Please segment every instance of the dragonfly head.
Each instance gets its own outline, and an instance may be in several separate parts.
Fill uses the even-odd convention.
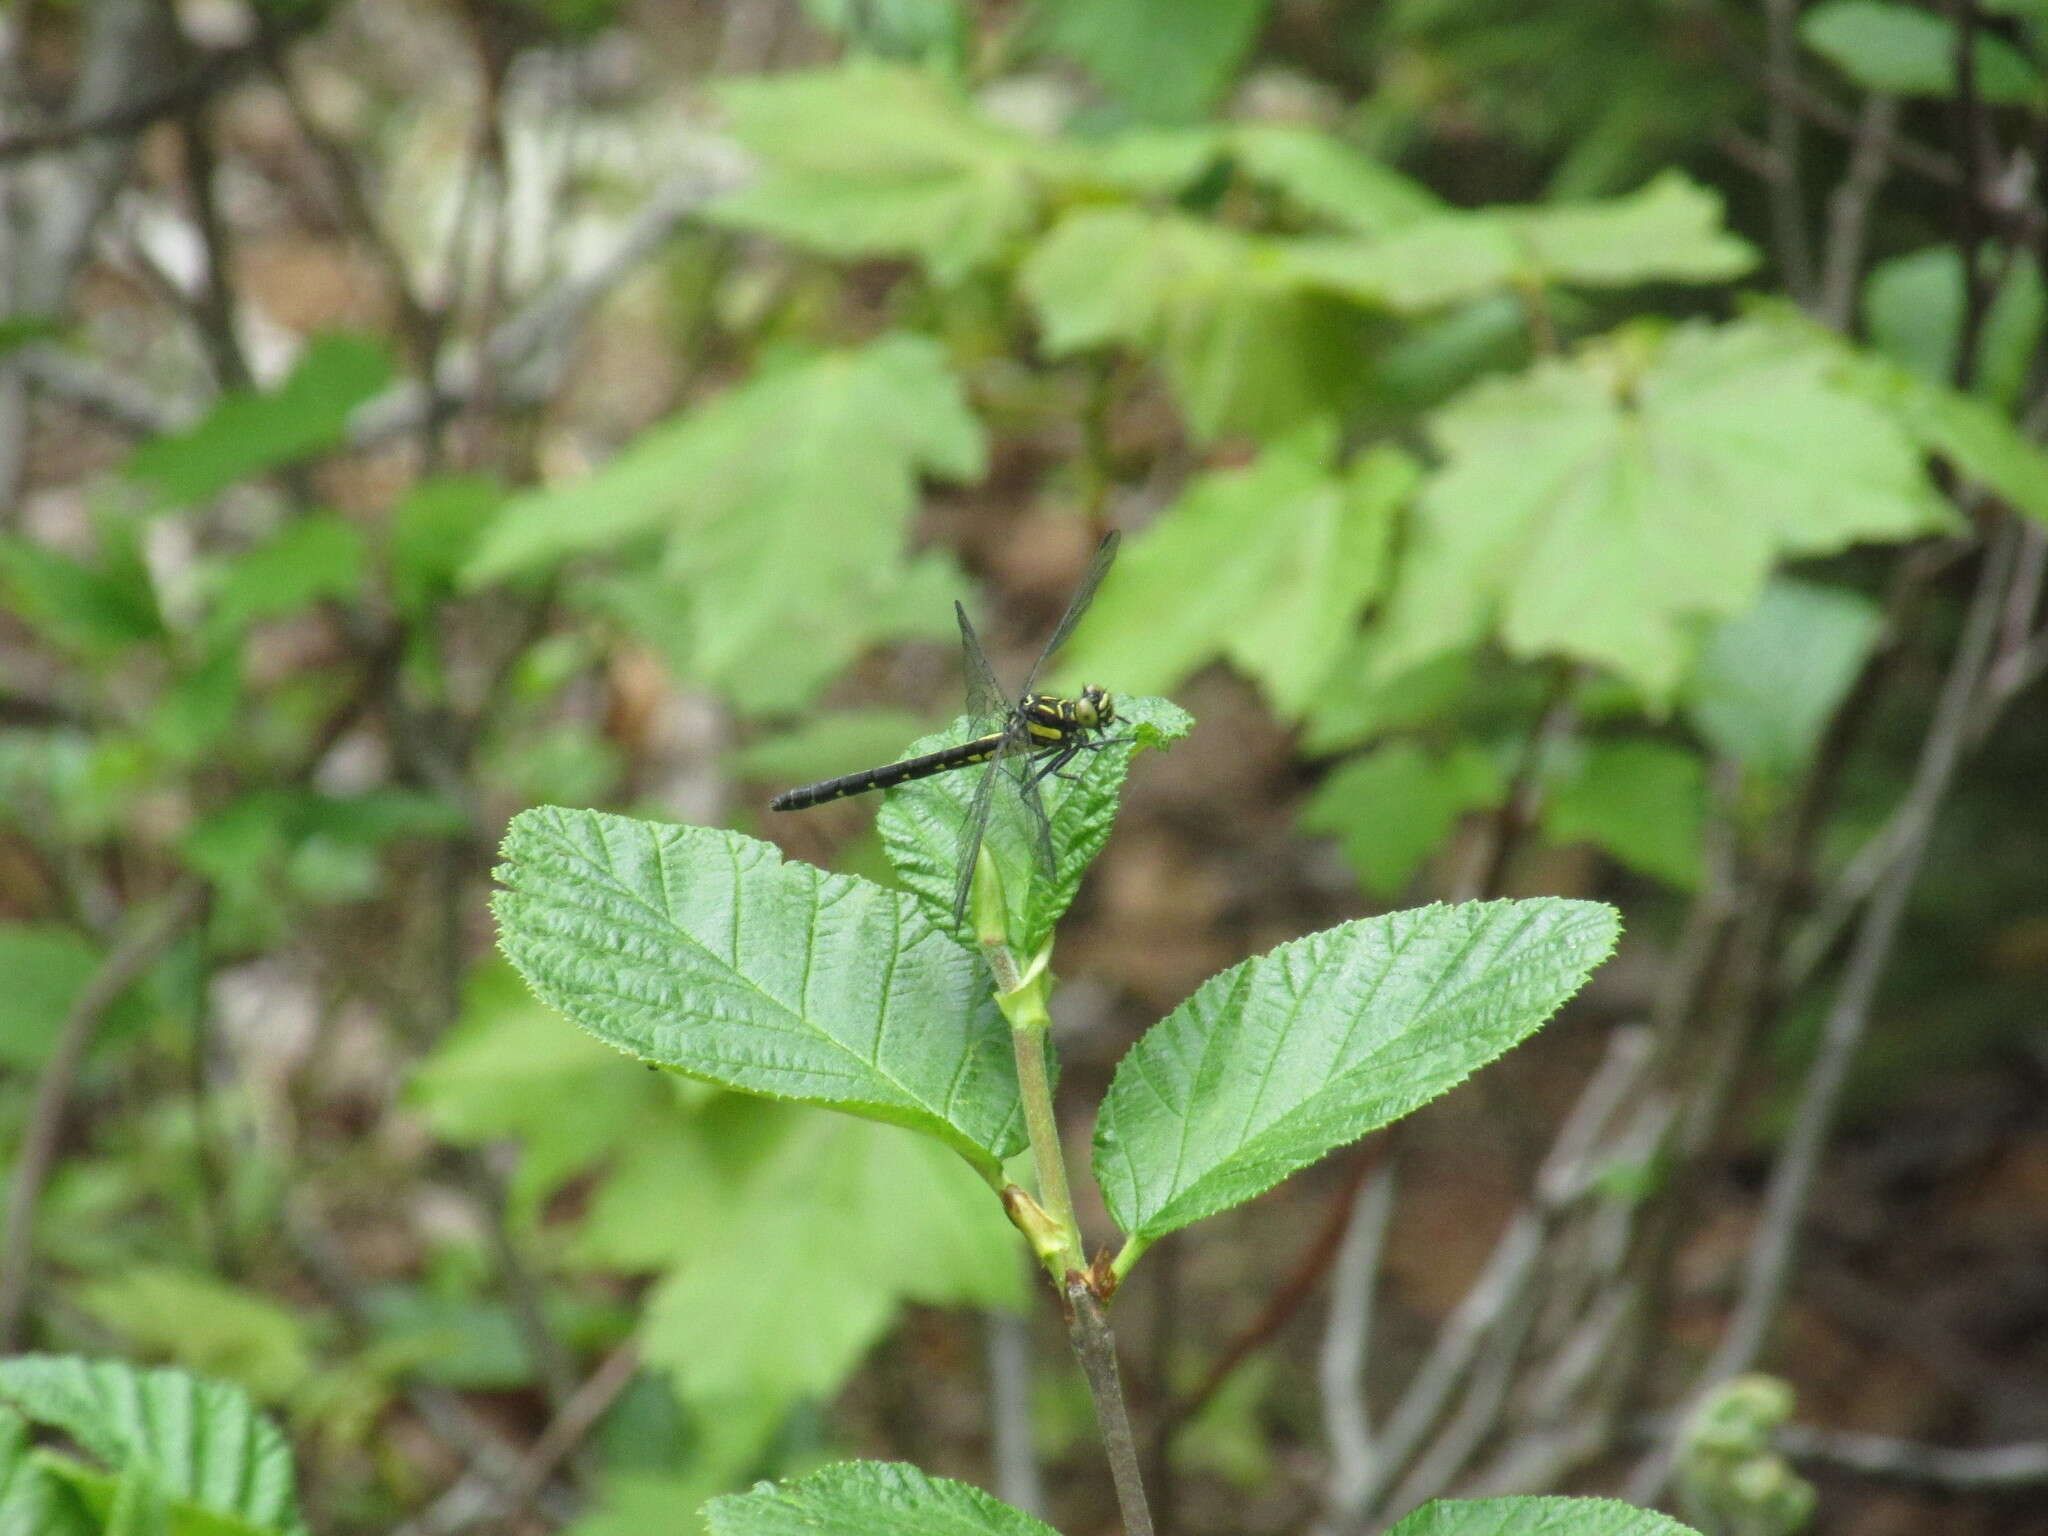
[[[1074,718],[1081,727],[1093,729],[1105,727],[1115,722],[1116,714],[1113,697],[1099,685],[1089,684],[1084,686],[1079,697],[1074,702]]]

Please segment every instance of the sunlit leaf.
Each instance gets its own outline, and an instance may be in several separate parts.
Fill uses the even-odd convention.
[[[1666,1516],[1608,1499],[1553,1497],[1504,1497],[1487,1499],[1433,1501],[1397,1523],[1387,1536],[1699,1536],[1692,1528]]]
[[[1416,533],[1396,587],[1379,664],[1391,675],[1494,630],[1511,653],[1525,657],[1562,653],[1609,667],[1654,696],[1668,696],[1683,670],[1697,621],[1736,614],[1754,602],[1777,559],[1834,552],[1862,540],[1897,540],[1954,526],[1953,516],[1928,484],[1915,443],[1890,416],[1839,383],[1834,345],[1789,323],[1755,319],[1724,328],[1684,326],[1650,347],[1628,334],[1517,378],[1480,384],[1437,415],[1431,429],[1445,462],[1420,493]]]
[[[608,1044],[633,1056],[742,1091],[836,1108],[938,1136],[991,1176],[1024,1139],[1008,1037],[976,958],[943,934],[908,895],[783,860],[773,846],[724,831],[544,807],[513,819],[498,874],[508,888],[495,901],[502,948],[540,996]]]
[[[1611,951],[1619,929],[1618,914],[1598,902],[1540,899],[1426,907],[1347,923],[1286,944],[1213,977],[1141,1038],[1119,1065],[1095,1129],[1094,1168],[1111,1214],[1137,1246],[1261,1194],[1285,1176],[1442,1094],[1542,1025]]]
[[[702,1512],[711,1536],[823,1536],[827,1533],[888,1532],[892,1536],[1058,1536],[1052,1528],[970,1485],[928,1475],[906,1463],[850,1462],[831,1465],[801,1480],[760,1484],[750,1492],[714,1499]]]
[[[1419,465],[1391,445],[1373,449],[1342,471],[1334,465],[1334,433],[1311,428],[1270,446],[1251,465],[1200,476],[1159,519],[1129,541],[1117,569],[1069,648],[1064,670],[1075,676],[1114,678],[1118,687],[1138,693],[1166,692],[1211,660],[1227,659],[1256,681],[1284,719],[1298,719],[1350,642],[1358,621],[1383,584],[1394,515],[1419,480]]]

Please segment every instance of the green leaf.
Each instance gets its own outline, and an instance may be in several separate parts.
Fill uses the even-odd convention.
[[[1442,213],[1446,205],[1426,187],[1322,131],[1280,123],[1248,123],[1232,128],[1227,143],[1247,175],[1270,185],[1307,210],[1362,233],[1381,234]]]
[[[857,59],[835,67],[728,81],[715,88],[732,133],[759,161],[753,182],[713,203],[706,215],[719,222],[779,237],[811,250],[838,257],[905,255],[923,260],[938,283],[951,284],[995,258],[1038,217],[1037,174],[1057,164],[1056,152],[986,116],[955,87],[932,71]]]
[[[1078,759],[1068,771],[1082,774],[1079,780],[1047,778],[1039,786],[1050,823],[1057,868],[1049,884],[1040,869],[1037,840],[1012,787],[997,784],[984,845],[1002,874],[1010,947],[1021,953],[1036,952],[1073,899],[1081,878],[1110,835],[1124,778],[1136,752],[1180,740],[1192,726],[1192,719],[1169,700],[1116,695],[1117,720],[1107,745]],[[928,919],[971,946],[975,939],[967,923],[953,927],[960,827],[969,813],[980,775],[971,769],[946,773],[887,792],[876,824],[903,885],[922,903]],[[912,743],[904,755],[917,755],[973,737],[979,725],[963,715],[945,731]]]
[[[118,1473],[134,1466],[167,1495],[208,1512],[250,1526],[301,1536],[305,1528],[297,1512],[291,1451],[283,1436],[240,1389],[168,1369],[146,1371],[118,1362],[23,1354],[0,1362],[0,1402],[10,1403],[33,1422],[55,1428]]]
[[[1397,742],[1347,762],[1326,778],[1302,810],[1299,823],[1304,832],[1338,836],[1345,855],[1366,890],[1381,897],[1395,897],[1425,861],[1443,845],[1464,814],[1498,803],[1507,790],[1503,773],[1488,752],[1463,744],[1439,755],[1413,742]]]
[[[963,60],[969,36],[968,22],[958,0],[803,0],[804,10],[817,25],[845,39],[856,48],[885,58],[952,63]]]
[[[1258,238],[1184,215],[1150,213],[1134,208],[1083,208],[1067,215],[1025,260],[1019,283],[1037,316],[1046,353],[1056,357],[1115,342],[1158,356],[1191,432],[1203,442],[1232,431],[1270,438],[1341,409],[1359,392],[1364,376],[1358,362],[1364,317],[1298,261],[1295,242]]]
[[[132,646],[160,639],[165,631],[147,568],[129,551],[115,550],[99,565],[78,561],[19,536],[0,534],[0,595],[5,608],[64,649],[91,657],[111,657]]]
[[[889,1532],[889,1536],[1058,1536],[1052,1528],[970,1485],[928,1475],[906,1463],[850,1462],[831,1465],[803,1479],[775,1484],[761,1483],[748,1493],[724,1496],[708,1503],[702,1512],[711,1536],[823,1536],[827,1533]]]
[[[1825,727],[1856,678],[1882,624],[1877,605],[1855,592],[1780,578],[1769,583],[1752,609],[1713,628],[1683,689],[1683,702],[1692,724],[1711,745],[1761,773],[1788,780],[1805,766]]]
[[[531,1211],[568,1180],[655,1129],[672,1109],[672,1092],[655,1074],[622,1070],[616,1052],[579,1031],[565,1027],[559,1015],[535,999],[509,964],[481,964],[466,982],[459,1020],[414,1073],[408,1093],[441,1139],[460,1145],[480,1145],[503,1139],[515,1140],[521,1152],[511,1193]]]
[[[1953,246],[1934,246],[1877,265],[1866,281],[1863,296],[1864,317],[1875,346],[1934,385],[1948,386],[1954,381],[1963,318],[1965,283],[1960,255]],[[2032,260],[2007,261],[1994,247],[1983,252],[1988,269],[2005,273],[1985,320],[1970,389],[2011,409],[2021,399],[2035,346],[2041,338],[2048,309],[2040,272]]]
[[[350,412],[386,385],[390,363],[377,341],[365,336],[332,332],[312,339],[285,383],[272,392],[234,392],[223,396],[205,418],[189,429],[144,443],[131,457],[126,470],[131,477],[151,483],[172,503],[185,504],[207,500],[237,481],[306,459],[342,442]]]
[[[1354,637],[1331,671],[1305,717],[1300,747],[1305,754],[1317,756],[1339,752],[1371,741],[1391,731],[1425,726],[1452,716],[1476,687],[1474,657],[1465,651],[1443,654],[1393,676],[1383,676],[1377,659],[1383,644],[1379,631],[1371,630]]]
[[[57,925],[9,924],[0,925],[0,977],[6,980],[0,991],[0,1065],[30,1072],[41,1066],[74,1000],[99,967],[99,955],[92,945],[73,930]]]
[[[1957,42],[1952,20],[1898,0],[1828,0],[1804,13],[1799,30],[1804,42],[1864,89],[1893,95],[1946,97],[1955,94]],[[1974,72],[1977,92],[1984,101],[1999,104],[2022,104],[2038,100],[2042,81],[2023,53],[2002,39],[1980,28],[1974,39]]]
[[[1272,444],[1249,466],[1204,474],[1122,554],[1118,569],[1070,646],[1065,669],[1077,676],[1108,677],[1134,693],[1165,692],[1213,659],[1226,658],[1260,684],[1283,720],[1299,719],[1349,643],[1359,619],[1384,582],[1393,518],[1420,478],[1420,467],[1403,451],[1388,445],[1368,451],[1342,474],[1333,469],[1334,433],[1314,427]]]
[[[0,1536],[102,1536],[101,1527],[81,1511],[49,1469],[54,1453],[31,1448],[28,1422],[13,1410],[0,1405]]]
[[[471,557],[478,541],[506,496],[502,488],[492,481],[478,476],[447,475],[419,481],[392,511],[389,554],[393,598],[400,612],[414,618],[427,612],[431,605],[455,589],[459,573]]]
[[[688,596],[685,645],[697,679],[730,692],[745,708],[799,707],[809,694],[760,701],[756,679],[781,674],[800,676],[809,690],[846,664],[887,620],[896,589],[911,580],[927,592],[944,568],[923,561],[906,577],[900,558],[923,472],[961,482],[979,477],[984,467],[982,433],[935,342],[898,332],[857,350],[831,353],[772,371],[643,435],[602,470],[579,483],[514,497],[489,531],[465,575],[472,585],[555,565],[576,554],[612,549],[659,534],[665,542],[664,575]],[[831,511],[830,537],[820,537],[820,508]]]
[[[1633,332],[1516,378],[1482,383],[1434,417],[1431,432],[1446,461],[1417,501],[1418,525],[1389,610],[1379,663],[1388,676],[1473,642],[1491,625],[1516,657],[1565,654],[1609,667],[1656,699],[1668,696],[1686,665],[1693,624],[1750,607],[1778,558],[1836,552],[1860,540],[1896,540],[1955,526],[1952,512],[1931,492],[1914,445],[1892,418],[1838,382],[1839,349],[1817,334],[1783,321],[1753,320],[1726,327],[1684,326],[1651,347]]]
[[[159,1265],[138,1265],[87,1285],[78,1297],[85,1312],[124,1336],[133,1349],[170,1360],[197,1373],[234,1382],[260,1401],[284,1404],[309,1381],[315,1365],[300,1316],[266,1295],[202,1275]]]
[[[507,831],[499,877],[508,887],[495,901],[503,950],[541,998],[618,1050],[736,1090],[826,1106],[923,1131],[947,1142],[990,1178],[1024,1141],[1008,1037],[975,958],[935,928],[909,896],[783,860],[772,846],[726,832],[555,808],[520,813]]]
[[[1397,1523],[1387,1536],[1699,1536],[1693,1529],[1668,1517],[1609,1499],[1516,1496],[1475,1500],[1435,1500]]]
[[[1706,800],[1705,768],[1695,752],[1660,741],[1633,740],[1592,743],[1584,750],[1569,777],[1551,786],[1542,819],[1545,834],[1556,843],[1587,841],[1598,845],[1630,868],[1683,889],[1692,889],[1699,883]]]
[[[671,1368],[679,1396],[694,1405],[755,1396],[782,1403],[834,1394],[905,1304],[1020,1307],[1026,1294],[1018,1240],[989,1189],[932,1140],[851,1118],[798,1112],[780,1144],[735,1186],[721,1221],[693,1236],[675,1272],[649,1298],[641,1351],[650,1363]]]
[[[299,612],[324,599],[352,597],[359,589],[364,575],[364,541],[352,523],[336,514],[300,517],[286,524],[271,539],[229,561],[219,575],[208,619],[210,631],[217,636],[237,635],[260,620]]]
[[[1862,356],[1844,367],[1845,385],[1884,410],[1930,452],[1948,460],[1962,476],[1992,491],[2018,512],[2048,523],[2048,452],[2025,436],[1998,406],[1873,357]]]
[[[1286,944],[1213,977],[1143,1037],[1119,1065],[1097,1123],[1093,1167],[1111,1213],[1136,1246],[1256,1196],[1295,1170],[1434,1099],[1542,1025],[1612,950],[1620,925],[1614,909],[1593,902],[1541,899],[1427,907],[1351,922]]]
[[[1410,312],[1433,309],[1529,284],[1612,288],[1652,282],[1719,283],[1741,275],[1755,266],[1755,252],[1746,242],[1724,231],[1721,197],[1674,171],[1662,173],[1635,193],[1606,202],[1445,212],[1409,221],[1384,238],[1369,242],[1328,240],[1302,242],[1296,259],[1308,272],[1364,301]]]
[[[1082,64],[1131,114],[1146,120],[1183,120],[1199,116],[1226,89],[1250,48],[1267,9],[1267,0],[1045,0],[1040,12],[1049,46]]]

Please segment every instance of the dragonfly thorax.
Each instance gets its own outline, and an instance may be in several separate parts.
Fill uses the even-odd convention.
[[[1086,685],[1078,697],[1033,693],[1024,695],[1019,701],[1014,717],[1029,738],[1043,744],[1060,744],[1080,733],[1097,731],[1114,722],[1116,716],[1112,696],[1098,685]]]

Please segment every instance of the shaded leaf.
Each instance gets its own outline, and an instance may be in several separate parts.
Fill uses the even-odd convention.
[[[1546,835],[1555,842],[1591,841],[1630,868],[1684,889],[1696,887],[1700,874],[1706,795],[1705,766],[1694,752],[1668,743],[1637,740],[1594,742],[1584,749],[1569,775],[1551,785],[1541,821]]]
[[[933,926],[910,896],[782,860],[774,847],[729,832],[543,807],[519,814],[508,829],[496,903],[501,946],[539,996],[607,1043],[634,1056],[741,1091],[831,1107],[938,1135],[989,1176],[1024,1141],[1007,1034],[974,958]]]
[[[1299,823],[1303,831],[1336,836],[1365,890],[1382,897],[1395,897],[1427,859],[1443,846],[1461,818],[1469,812],[1498,803],[1506,791],[1505,775],[1489,753],[1466,744],[1439,755],[1413,742],[1396,742],[1344,763],[1326,778],[1302,810]]]
[[[1954,382],[1965,301],[1965,285],[1961,257],[1953,246],[1935,246],[1884,261],[1872,270],[1863,287],[1863,311],[1873,345],[1932,384],[1947,386]],[[2047,310],[2040,271],[2032,260],[2008,261],[1994,247],[1983,253],[1987,269],[2005,274],[1986,314],[1976,364],[1971,373],[1972,389],[2010,408],[2019,400]]]
[[[161,1265],[135,1265],[86,1285],[78,1297],[85,1312],[126,1338],[132,1349],[172,1361],[195,1373],[236,1383],[259,1401],[282,1405],[307,1383],[315,1367],[303,1319],[267,1295],[200,1274]]]
[[[1197,116],[1225,90],[1250,47],[1267,9],[1267,0],[1046,0],[1040,12],[1050,46],[1079,62],[1136,117],[1152,120],[1176,120]]]
[[[1769,583],[1752,609],[1715,627],[1706,638],[1697,663],[1681,692],[1690,722],[1709,743],[1759,772],[1789,778],[1803,768],[1858,672],[1881,627],[1881,612],[1868,598],[1851,591],[1779,578]]]
[[[342,443],[349,414],[384,386],[390,376],[389,360],[374,338],[346,333],[331,333],[312,338],[285,382],[271,392],[232,392],[222,397],[202,420],[189,429],[144,443],[131,457],[126,470],[131,477],[150,483],[174,504],[205,501],[238,481],[303,460]]]
[[[1430,1101],[1542,1025],[1612,950],[1619,926],[1616,912],[1596,902],[1544,899],[1433,906],[1356,921],[1294,941],[1214,976],[1142,1038],[1120,1064],[1100,1112],[1093,1164],[1111,1214],[1137,1245],[1259,1195],[1286,1175]]]
[[[352,523],[335,514],[303,516],[287,523],[268,541],[228,561],[218,574],[207,622],[215,636],[233,636],[260,620],[298,612],[325,598],[350,598],[360,586],[364,575],[364,540]]]
[[[2000,408],[1986,400],[1960,392],[1895,365],[1864,356],[1844,370],[1848,386],[1892,414],[1899,424],[1930,452],[1948,460],[1962,476],[1991,490],[2018,512],[2048,523],[2048,453],[2027,437]]]
[[[1802,15],[1799,29],[1802,40],[1862,87],[1873,91],[1904,96],[1949,96],[1955,93],[1957,42],[1952,19],[1897,0],[1825,0]],[[2016,105],[2039,99],[2042,81],[2024,54],[2002,39],[1980,28],[1974,37],[1974,73],[1977,92],[1987,102]]]
[[[677,1268],[649,1297],[641,1349],[648,1362],[671,1369],[678,1394],[689,1404],[759,1397],[778,1403],[833,1394],[906,1304],[1019,1307],[1026,1293],[1018,1241],[991,1190],[934,1141],[844,1116],[784,1112],[788,1123],[779,1145],[739,1180],[717,1225],[689,1233]]]

